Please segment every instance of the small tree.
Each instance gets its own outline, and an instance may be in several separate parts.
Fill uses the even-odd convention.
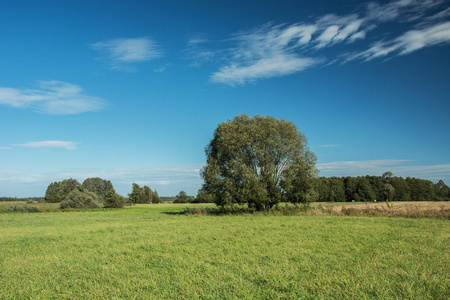
[[[195,199],[191,196],[188,196],[185,191],[180,191],[178,195],[175,198],[174,203],[188,203],[193,201]]]
[[[204,188],[200,188],[202,189],[199,189],[197,195],[193,201],[191,202],[194,203],[214,203],[214,196],[206,191]]]
[[[137,203],[142,203],[142,197],[143,193],[141,188],[137,183],[133,183],[132,186],[132,190],[131,194],[128,194],[128,197],[132,203],[136,204]]]
[[[105,208],[122,208],[125,206],[127,199],[124,197],[116,193],[114,189],[111,189],[107,191],[106,190],[104,198],[105,200]]]
[[[152,203],[160,203],[162,202],[159,196],[157,191],[155,190],[152,195]]]
[[[144,186],[143,189],[143,203],[152,203],[153,197],[153,193],[151,189],[147,186]]]
[[[386,201],[392,201],[395,192],[394,188],[391,184],[387,183],[385,185],[384,183],[384,188],[383,192],[384,198]]]

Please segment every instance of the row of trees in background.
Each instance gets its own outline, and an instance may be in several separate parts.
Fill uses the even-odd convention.
[[[28,197],[24,198],[12,197],[0,197],[0,202],[28,202],[41,201],[45,198],[41,197]]]
[[[406,179],[401,177],[393,177],[391,172],[387,172],[381,176],[340,177],[320,177],[315,179],[314,187],[317,193],[317,201],[324,202],[340,202],[363,201],[371,202],[376,201],[446,201],[450,200],[450,188],[441,180],[437,183],[422,179],[407,177]]]
[[[140,187],[138,183],[133,183],[132,186],[132,191],[128,196],[129,201],[134,204],[156,203],[160,203],[162,202],[159,196],[157,191],[152,191],[150,187],[146,186]]]

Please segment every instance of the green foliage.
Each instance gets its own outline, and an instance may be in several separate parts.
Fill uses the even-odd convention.
[[[82,188],[76,189],[69,193],[66,197],[61,203],[60,208],[63,209],[73,208],[76,209],[95,208],[99,208],[102,206],[99,202],[98,197],[95,193],[87,191]]]
[[[161,203],[162,203],[162,201],[158,194],[159,193],[155,190],[152,195],[152,203],[156,204]]]
[[[28,197],[24,198],[10,197],[0,197],[0,202],[40,202],[44,201],[44,197]]]
[[[46,191],[45,200],[46,202],[53,203],[57,203],[63,201],[69,193],[76,189],[81,184],[75,179],[69,178],[71,179],[65,179],[59,182],[54,182],[49,185]]]
[[[314,154],[309,151],[306,138],[296,127],[293,123],[283,120],[258,115],[253,118],[246,115],[240,115],[229,121],[219,124],[214,133],[214,137],[206,148],[207,162],[201,174],[204,180],[204,187],[207,192],[214,195],[215,203],[220,206],[226,206],[234,204],[245,204],[258,210],[268,210],[284,199],[296,203],[308,201],[312,186],[310,182],[316,173]]]
[[[6,212],[15,212],[30,213],[34,213],[41,212],[41,211],[38,206],[32,205],[8,205],[5,209]]]
[[[192,202],[193,203],[214,203],[214,195],[209,193],[203,188],[199,189],[196,197],[195,198]]]
[[[152,191],[148,186],[140,187],[137,183],[133,183],[132,186],[132,192],[128,195],[128,199],[134,204],[156,203],[161,203],[161,200],[156,190]]]
[[[112,188],[105,192],[104,197],[104,207],[107,208],[122,208],[126,205],[127,199],[124,197],[116,193],[114,189],[113,190]]]
[[[138,203],[142,203],[142,199],[143,191],[142,193],[141,188],[137,183],[133,183],[132,186],[132,192],[129,194],[128,195],[129,200],[133,203],[135,204]]]
[[[178,195],[176,196],[174,202],[172,203],[189,203],[194,201],[194,197],[190,196],[187,195],[185,191],[180,191]]]
[[[102,202],[104,202],[105,198],[105,194],[112,189],[114,189],[112,184],[111,181],[102,179],[103,178],[94,177],[96,178],[88,178],[82,183],[83,188],[90,192],[94,193],[99,197]]]
[[[339,177],[322,177],[315,179],[314,188],[318,194],[318,201],[325,202],[362,201],[371,202],[375,200],[382,201],[450,201],[450,189],[442,180],[435,184],[428,180],[413,178],[394,177],[386,173],[381,176],[349,177],[337,178]]]

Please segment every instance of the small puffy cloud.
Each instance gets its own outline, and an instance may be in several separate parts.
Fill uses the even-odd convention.
[[[18,146],[30,148],[45,148],[43,149],[50,148],[61,148],[69,150],[74,150],[78,144],[79,143],[67,141],[39,141],[37,142],[30,142],[22,144],[14,144],[14,146]]]
[[[163,53],[158,44],[148,37],[144,37],[140,38],[116,39],[98,42],[90,45],[92,49],[93,49],[105,54],[110,61],[111,68],[116,69],[127,69],[131,63],[143,62],[161,57]]]
[[[20,89],[5,87],[0,87],[0,104],[11,106],[17,108],[30,108],[41,113],[56,115],[63,115],[78,114],[91,111],[95,111],[104,109],[106,105],[106,101],[98,97],[90,96],[83,94],[81,87],[70,83],[58,81],[39,81],[37,89]]]

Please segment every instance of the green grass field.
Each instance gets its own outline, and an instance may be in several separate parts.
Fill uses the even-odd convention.
[[[119,299],[203,298],[210,299],[250,298],[327,299],[331,298],[368,299],[448,299],[450,295],[450,221],[438,219],[418,219],[367,217],[319,216],[212,216],[175,214],[187,205],[162,204],[158,205],[139,205],[121,210],[103,210],[83,212],[6,213],[0,214],[0,299]]]

